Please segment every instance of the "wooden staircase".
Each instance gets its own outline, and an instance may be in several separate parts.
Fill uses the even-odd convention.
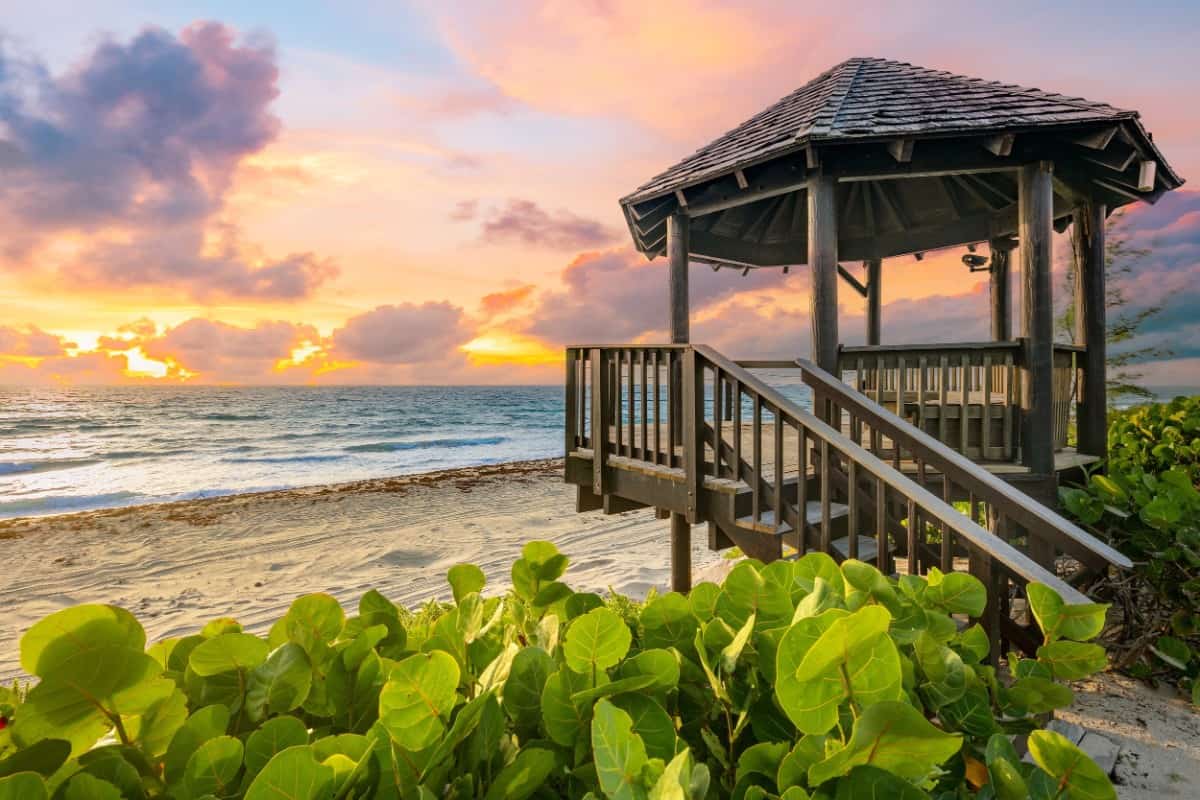
[[[577,486],[577,510],[616,513],[642,508],[683,515],[691,525],[706,524],[711,549],[740,548],[746,555],[766,561],[820,551],[840,560],[852,558],[873,562],[885,573],[923,574],[932,567],[969,570],[989,588],[989,604],[981,619],[998,654],[1006,642],[1031,652],[1041,643],[1022,601],[1025,584],[1036,581],[1053,587],[1069,603],[1088,602],[1060,573],[1068,563],[1077,572],[1131,567],[1127,557],[809,362],[795,362],[815,396],[815,413],[805,410],[732,361],[702,345],[573,347],[567,349],[565,478]],[[930,491],[927,472],[940,475],[940,494]],[[900,469],[901,458],[918,470],[911,478]]]

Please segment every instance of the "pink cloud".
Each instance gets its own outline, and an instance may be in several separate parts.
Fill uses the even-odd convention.
[[[9,356],[39,358],[65,355],[66,348],[75,347],[72,343],[66,341],[63,337],[48,333],[33,325],[18,327],[0,325],[0,356]]]
[[[195,318],[168,329],[161,334],[138,341],[145,355],[157,360],[173,362],[196,376],[200,382],[279,382],[280,378],[273,370],[277,362],[289,358],[293,350],[307,343],[321,341],[315,328],[309,325],[280,321],[262,321],[250,329],[208,319]]]
[[[596,221],[584,218],[566,210],[548,212],[532,201],[526,199],[510,198],[503,208],[492,211],[482,223],[482,240],[489,243],[513,243],[569,250],[599,246],[615,241],[620,233]]]
[[[462,309],[447,302],[428,302],[420,305],[410,303],[380,306],[368,312],[352,317],[330,337],[329,353],[335,358],[391,365],[405,365],[462,360],[458,348],[475,336]]]

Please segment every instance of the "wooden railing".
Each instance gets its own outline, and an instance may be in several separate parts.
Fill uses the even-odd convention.
[[[1050,570],[1055,569],[1060,554],[1069,556],[1091,571],[1103,570],[1110,566],[1127,569],[1133,566],[1128,558],[929,434],[911,425],[889,410],[869,400],[836,378],[804,360],[798,360],[805,382],[813,389],[816,412],[836,427],[843,426],[863,431],[868,443],[886,439],[897,443],[892,455],[894,467],[901,451],[914,460],[918,484],[937,487],[944,502],[965,501],[969,518],[985,526],[994,538],[1015,544],[1031,559]],[[940,557],[943,562],[954,557],[958,547],[952,533],[940,536]]]
[[[1070,603],[1087,602],[1084,596],[1028,554],[981,525],[980,501],[995,509],[999,518],[1034,529],[1036,542],[1048,539],[1057,547],[1096,556],[1088,560],[1128,565],[1128,560],[1108,547],[1097,551],[1080,537],[1088,536],[1023,494],[989,478],[983,470],[814,367],[797,362],[822,403],[840,410],[828,422],[800,407],[735,363],[704,345],[577,347],[567,349],[566,442],[568,455],[584,453],[592,459],[595,493],[607,492],[610,470],[639,469],[687,485],[684,512],[691,523],[710,522],[704,495],[730,485],[749,492],[749,518],[735,521],[751,529],[779,530],[800,554],[813,549],[834,554],[832,504],[844,504],[850,532],[837,556],[855,558],[869,551],[884,573],[892,573],[896,554],[905,557],[908,572],[919,574],[936,565],[946,571],[964,565],[988,586],[990,600],[982,620],[997,649],[1001,636],[1026,648],[1037,644],[1030,631],[1007,615],[1009,599],[1031,580],[1051,585]],[[949,491],[941,498],[841,432],[837,423],[849,411],[851,427],[865,424],[921,454],[921,473],[936,463],[945,472],[947,487],[962,483],[972,489],[971,513],[963,514],[951,504]]]
[[[1023,349],[1020,341],[997,342],[843,347],[840,351],[839,368],[863,394],[958,452],[976,461],[1016,461],[1020,445],[1020,403]],[[1069,345],[1055,345],[1053,361],[1053,441],[1055,450],[1061,450],[1068,444],[1068,430],[1076,383],[1076,355],[1082,349]]]

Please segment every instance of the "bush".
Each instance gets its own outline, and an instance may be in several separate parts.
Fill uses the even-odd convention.
[[[1046,639],[1035,660],[1010,656],[1011,679],[1001,680],[988,660],[988,640],[982,628],[956,622],[984,610],[984,587],[972,576],[957,573],[889,579],[868,564],[811,554],[797,561],[738,563],[721,586],[702,582],[688,595],[653,596],[645,604],[573,591],[560,581],[568,561],[548,542],[531,542],[512,568],[513,589],[504,597],[484,597],[484,574],[474,565],[456,565],[448,576],[455,602],[409,614],[371,590],[350,618],[328,594],[301,596],[265,638],[246,633],[233,619],[216,619],[196,634],[145,646],[145,633],[131,613],[113,606],[84,605],[57,612],[34,625],[21,640],[21,664],[41,681],[26,693],[13,689],[0,698],[9,725],[0,733],[0,798],[366,798],[738,798],[1115,798],[1107,777],[1080,750],[1056,733],[1037,730],[1046,713],[1071,703],[1072,691],[1060,683],[1105,667],[1104,651],[1090,642],[1103,625],[1105,606],[1066,606],[1051,589],[1031,584],[1028,598]],[[1021,762],[1011,740],[1026,733],[1033,763]]]
[[[1123,652],[1117,662],[1126,671],[1138,677],[1170,676],[1200,705],[1200,494],[1195,485],[1200,475],[1200,397],[1174,399],[1171,403],[1144,406],[1114,415],[1109,428],[1110,455],[1105,474],[1093,474],[1085,487],[1060,489],[1061,502],[1072,515],[1130,556],[1136,565],[1134,584],[1120,582],[1096,588],[1109,593],[1121,612],[1121,627],[1113,633]]]

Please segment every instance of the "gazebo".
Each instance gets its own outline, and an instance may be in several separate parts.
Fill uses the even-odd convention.
[[[680,564],[689,524],[708,521],[713,546],[746,539],[746,530],[836,552],[835,517],[843,505],[851,518],[841,557],[861,555],[858,530],[871,517],[876,556],[885,567],[888,551],[905,552],[915,570],[923,566],[922,543],[913,540],[913,509],[928,499],[882,472],[877,460],[945,504],[961,498],[971,503],[968,526],[988,516],[985,533],[1007,542],[1015,524],[1033,561],[1044,565],[1054,551],[1085,550],[1108,564],[1128,561],[1013,488],[1012,482],[1048,502],[1059,472],[1105,456],[1105,220],[1116,207],[1141,200],[1151,202],[1182,183],[1132,110],[1034,89],[976,79],[878,58],[854,58],[839,64],[642,185],[620,202],[636,247],[649,258],[668,257],[670,344],[567,348],[567,479],[581,484],[580,509],[655,506],[673,513],[673,558]],[[689,346],[688,271],[696,263],[737,270],[808,268],[811,274],[812,359],[734,362],[702,346]],[[963,246],[967,266],[990,272],[991,342],[885,344],[880,311],[886,259]],[[1074,345],[1055,345],[1052,294],[1052,233],[1069,229],[1074,240]],[[816,399],[815,423],[745,369],[764,366],[800,368]],[[842,280],[866,301],[866,346],[842,347],[838,334],[838,293]],[[710,497],[721,490],[751,495],[749,522],[735,500],[725,521]],[[1010,258],[1021,273],[1021,316],[1015,339],[1011,317]],[[1078,444],[1068,448],[1066,427],[1074,398]],[[639,470],[660,484],[643,493],[628,475]],[[932,558],[949,567],[957,550],[944,543]],[[678,504],[667,482],[677,479],[686,486]],[[809,490],[819,493],[816,522],[809,513]],[[893,514],[889,491],[907,496]],[[743,406],[754,419],[743,433]],[[891,519],[909,518],[889,535]],[[851,262],[864,263],[857,278]]]

